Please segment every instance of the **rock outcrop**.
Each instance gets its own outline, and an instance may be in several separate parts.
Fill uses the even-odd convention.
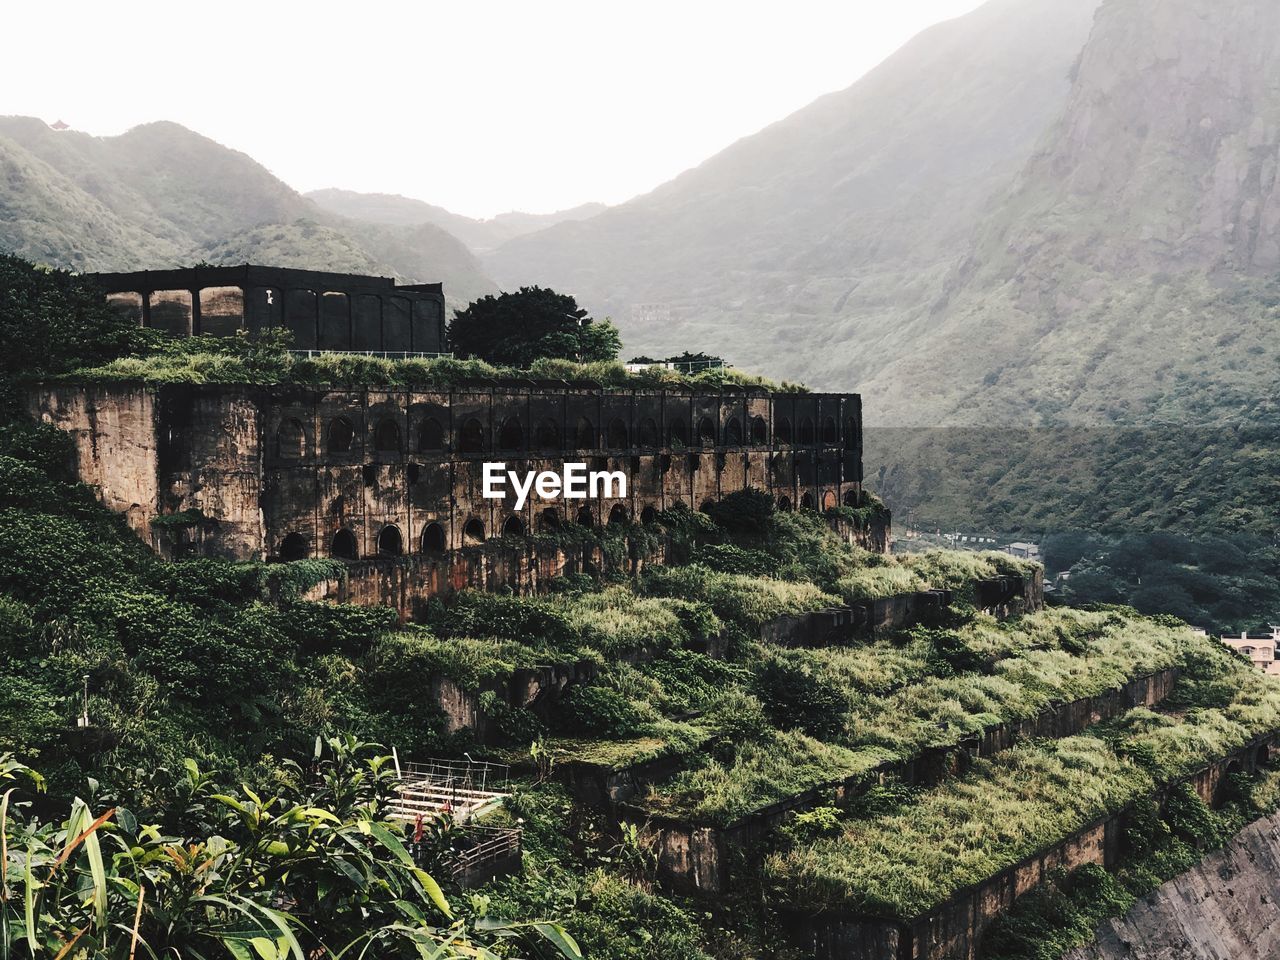
[[[1072,951],[1063,960],[1270,960],[1280,955],[1280,813],[1247,827],[1223,849],[1208,856],[1193,869],[1168,882],[1134,906],[1124,918],[1110,921],[1099,931],[1095,944]]]

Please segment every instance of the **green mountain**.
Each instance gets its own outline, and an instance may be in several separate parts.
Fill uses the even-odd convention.
[[[280,181],[253,159],[170,122],[146,124],[115,137],[95,137],[75,131],[55,131],[34,117],[0,117],[0,249],[42,262],[83,270],[123,270],[169,266],[202,260],[220,263],[255,261],[299,267],[367,272],[420,282],[443,281],[450,299],[459,306],[496,289],[470,251],[448,232],[433,226],[401,227],[347,219],[325,211]]]
[[[685,349],[716,352],[741,365],[821,386],[864,384],[892,357],[910,355],[922,345],[901,335],[906,319],[929,309],[964,256],[974,223],[1017,173],[1070,94],[1069,69],[1086,41],[1096,3],[1091,0],[993,0],[972,14],[928,29],[849,89],[826,96],[644,196],[582,222],[566,223],[508,242],[485,259],[492,273],[505,286],[537,280],[572,292],[597,315],[610,315],[620,324],[629,351],[665,355]]]
[[[485,253],[510,239],[550,227],[558,223],[587,219],[607,209],[605,205],[598,203],[586,203],[570,209],[548,214],[509,212],[484,220],[469,218],[425,202],[393,194],[365,193],[331,188],[309,192],[306,196],[322,208],[339,216],[386,225],[409,226],[432,224],[444,229],[461,240],[476,253]]]

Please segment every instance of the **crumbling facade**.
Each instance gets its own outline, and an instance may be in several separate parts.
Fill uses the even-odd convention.
[[[283,327],[292,333],[292,348],[306,350],[365,351],[384,353],[439,353],[446,350],[445,302],[441,284],[399,285],[387,278],[251,265],[95,274],[93,278],[107,293],[109,303],[141,325],[181,336],[230,336],[239,331],[255,332]]]
[[[823,509],[860,503],[862,460],[861,402],[855,394],[773,394],[761,391],[606,390],[592,384],[483,381],[438,390],[166,385],[54,386],[32,394],[31,413],[68,431],[76,440],[81,478],[155,547],[239,559],[330,556],[348,560],[442,555],[471,548],[498,536],[519,537],[572,522],[594,526],[623,521],[646,521],[678,503],[696,507],[749,487],[771,493],[781,509]],[[509,490],[505,499],[484,498],[481,473],[485,462],[503,462],[514,471],[560,471],[566,462],[585,462],[591,470],[620,471],[629,479],[625,498],[546,501],[535,496],[519,511]],[[188,528],[171,523],[175,515],[192,517]]]

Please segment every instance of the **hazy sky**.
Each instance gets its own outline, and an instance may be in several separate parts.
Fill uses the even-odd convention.
[[[30,114],[100,135],[115,134],[142,122],[167,118],[250,154],[300,191],[328,186],[406,194],[476,217],[516,208],[541,213],[593,200],[615,203],[650,189],[822,94],[846,87],[922,28],[976,8],[980,0],[646,0],[474,0],[408,3],[346,2],[90,3],[46,1],[5,4],[5,53],[0,62],[0,114]]]

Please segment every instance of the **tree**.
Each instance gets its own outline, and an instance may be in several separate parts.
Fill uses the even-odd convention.
[[[536,286],[522,288],[517,292],[485,296],[458,313],[448,329],[452,350],[464,357],[481,359],[500,366],[528,367],[537,359],[550,358],[587,362],[616,360],[621,346],[621,339],[615,326],[609,321],[594,322],[571,296]]]
[[[15,378],[35,378],[61,373],[83,366],[99,364],[129,352],[138,337],[137,326],[107,305],[104,293],[88,280],[69,272],[38,267],[16,256],[0,254],[0,341],[5,346],[0,361],[0,380],[12,382]]]

